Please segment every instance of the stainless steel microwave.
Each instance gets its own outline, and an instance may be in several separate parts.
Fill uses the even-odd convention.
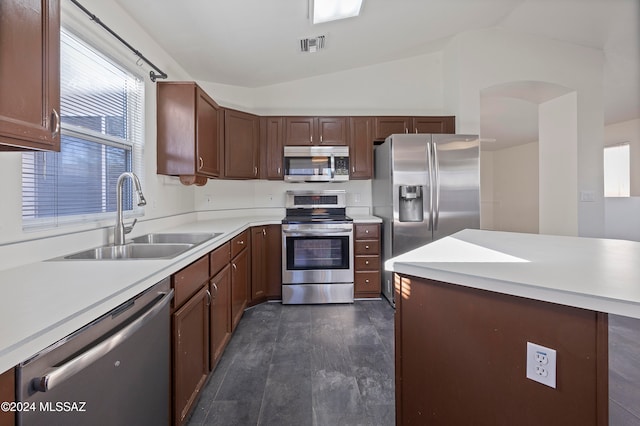
[[[290,182],[337,182],[349,180],[349,148],[346,146],[284,146],[284,180]]]

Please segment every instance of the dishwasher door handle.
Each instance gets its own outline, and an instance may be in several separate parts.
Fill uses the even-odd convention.
[[[148,322],[168,304],[173,297],[173,289],[167,293],[163,293],[156,301],[154,305],[139,317],[121,330],[92,348],[67,362],[46,375],[41,377],[37,377],[32,380],[32,386],[37,391],[46,392],[52,389],[105,355],[127,339]]]

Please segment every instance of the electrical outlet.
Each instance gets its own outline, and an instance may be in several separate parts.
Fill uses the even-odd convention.
[[[545,347],[531,342],[527,342],[526,375],[526,377],[550,387],[556,388],[556,363],[557,355],[556,350]]]

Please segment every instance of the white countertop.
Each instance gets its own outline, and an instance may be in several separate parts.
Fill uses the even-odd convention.
[[[607,239],[585,238],[475,230],[465,230],[386,261],[385,269],[399,273],[512,295],[625,316],[640,318],[640,242]]]
[[[119,261],[65,260],[55,260],[39,262],[0,271],[0,369],[0,373],[16,365],[97,318],[201,257],[251,226],[281,223],[282,215],[255,216],[204,220],[156,231],[161,232],[223,232],[220,236],[171,259],[159,260],[123,260]],[[371,223],[380,222],[379,218],[367,215],[354,215],[355,223]],[[71,248],[67,254],[74,253],[88,247]]]

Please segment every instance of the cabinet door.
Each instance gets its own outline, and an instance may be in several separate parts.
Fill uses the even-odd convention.
[[[338,145],[348,145],[348,122],[346,117],[317,117],[318,139],[313,143],[315,144],[331,146]]]
[[[212,301],[210,308],[210,369],[213,369],[219,360],[226,345],[231,335],[230,311],[231,289],[231,277],[230,268],[229,264],[210,280],[210,292]]]
[[[351,170],[350,171],[350,179],[371,179],[373,174],[373,117],[350,117],[349,130],[350,130],[349,147],[350,147],[349,158]]]
[[[224,139],[224,150],[225,166],[224,171],[225,177],[232,178],[242,178],[249,179],[258,177],[258,163],[259,117],[239,111],[231,110],[225,110]]]
[[[315,117],[285,117],[285,146],[305,146],[314,144],[313,136],[314,136]]]
[[[412,123],[411,117],[393,116],[380,116],[375,118],[375,140],[385,140],[389,135],[394,134],[408,133]]]
[[[431,117],[413,117],[413,124],[411,132],[416,133],[443,133],[455,134],[455,117],[451,116],[433,116]]]
[[[266,285],[267,281],[266,272],[267,265],[266,260],[266,242],[267,230],[266,226],[252,227],[251,246],[251,272],[252,276],[251,283],[251,291],[250,298],[252,303],[257,303],[266,297]]]
[[[60,151],[60,0],[1,0],[0,8],[0,150],[24,149]]]
[[[245,249],[240,252],[231,262],[231,307],[232,329],[234,331],[241,318],[248,301],[249,280],[250,274],[249,250]]]
[[[281,289],[282,285],[282,238],[281,225],[277,224],[266,225],[266,257],[266,269],[265,273],[266,285],[266,297],[275,299],[280,298],[282,293]]]
[[[218,106],[205,92],[198,88],[196,93],[197,97],[196,141],[197,161],[196,168],[197,174],[212,177],[216,177],[220,176],[219,138],[220,110]]]
[[[283,180],[283,150],[284,128],[284,121],[282,117],[265,117],[262,122],[264,125],[264,139],[261,145],[261,157],[264,157],[264,171],[261,169],[261,177],[271,180]]]
[[[178,425],[183,423],[194,403],[209,373],[209,312],[207,287],[204,287],[172,315],[173,335],[173,366],[174,424]]]

